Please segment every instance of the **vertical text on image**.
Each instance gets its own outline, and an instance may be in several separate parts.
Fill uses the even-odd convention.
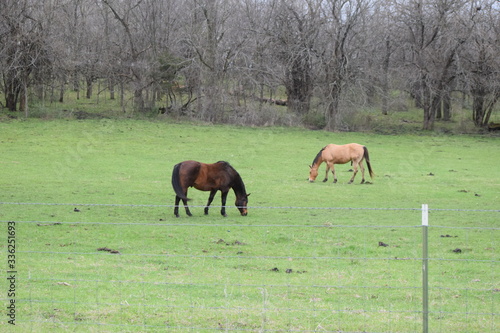
[[[7,311],[8,323],[15,326],[16,312],[16,276],[17,272],[16,267],[16,223],[13,221],[9,221],[7,224],[7,279],[8,282],[7,286],[7,301],[8,299]]]

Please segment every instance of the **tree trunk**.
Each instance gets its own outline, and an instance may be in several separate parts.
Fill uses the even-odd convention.
[[[87,87],[86,92],[86,97],[87,99],[91,99],[92,95],[92,93],[93,81],[91,77],[87,77],[86,80]]]
[[[25,116],[27,119],[29,115],[28,96],[28,87],[27,83],[28,79],[27,76],[23,84],[22,89],[20,104],[20,111],[24,111],[25,115]]]
[[[473,111],[472,115],[475,126],[480,127],[484,126],[483,122],[484,112],[485,97],[486,93],[485,93],[484,89],[475,89],[472,93],[473,97],[473,101],[472,110]]]
[[[442,119],[442,100],[439,100],[435,106],[435,119]]]
[[[5,96],[6,108],[10,111],[16,111],[17,109],[17,104],[19,96],[20,88],[20,83],[18,79],[13,76],[15,74],[12,74],[12,76],[6,78],[5,89]]]
[[[136,87],[134,90],[134,107],[136,111],[143,112],[144,110],[144,102],[143,93],[141,88],[136,86]]]
[[[385,56],[383,64],[382,90],[382,114],[387,116],[388,112],[388,104],[389,90],[388,79],[389,75],[390,55],[391,50],[390,46],[390,42],[388,38],[386,41],[386,49]]]
[[[337,130],[339,126],[339,112],[338,108],[342,87],[337,84],[333,83],[330,87],[328,95],[328,104],[325,116],[326,126],[326,130],[331,131]]]
[[[430,104],[427,115],[424,115],[424,124],[423,129],[426,130],[433,130],[434,128],[434,124],[438,113],[438,109],[440,113],[441,99],[440,95],[436,95],[432,98],[432,102]],[[424,113],[425,111],[427,109],[424,109]]]
[[[442,104],[443,112],[443,120],[446,121],[450,121],[452,116],[451,111],[451,95],[449,91],[448,91],[444,94],[443,99],[443,106]]]
[[[111,100],[115,100],[115,83],[113,78],[110,78],[108,81],[108,85],[110,94],[110,98]]]
[[[13,92],[10,88],[9,90],[6,94],[5,100],[6,102],[6,108],[10,111],[16,111],[17,109],[17,93]]]
[[[221,120],[223,115],[222,96],[222,91],[221,82],[223,82],[223,73],[219,68],[217,62],[219,40],[217,31],[219,22],[219,14],[217,4],[215,0],[208,0],[203,10],[204,17],[203,18],[206,25],[205,45],[206,54],[200,59],[203,65],[202,78],[203,83],[206,85],[204,91],[206,92],[203,97],[203,102],[201,118],[211,122],[216,122]]]
[[[65,84],[63,83],[61,83],[60,87],[59,102],[62,103],[64,102],[64,96]]]
[[[338,99],[333,99],[335,100],[331,100],[329,104],[328,103],[326,118],[326,130],[331,131],[333,131],[337,129],[339,120],[338,109]]]
[[[120,81],[120,105],[122,109],[123,114],[124,113],[126,112],[125,105],[125,91],[124,82],[122,81]]]
[[[19,101],[19,111],[21,112],[25,112],[26,115],[28,115],[27,102],[27,97],[26,84],[24,84],[23,87],[20,88]]]
[[[430,106],[425,106],[424,109],[424,113],[423,128],[421,129],[426,130],[431,130],[433,129],[434,119],[432,108],[428,107]]]
[[[300,57],[295,61],[293,61],[285,84],[287,92],[288,104],[289,110],[301,116],[305,115],[309,112],[312,88],[312,84],[311,69],[306,59]]]

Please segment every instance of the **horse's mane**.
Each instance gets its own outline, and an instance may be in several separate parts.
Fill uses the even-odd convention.
[[[229,162],[225,161],[220,160],[222,161],[218,161],[214,164],[222,164],[224,169],[229,172],[233,172],[237,174],[237,172],[234,168],[234,167],[231,166]]]
[[[322,148],[318,153],[314,159],[311,166],[314,166],[318,161],[321,156],[321,155],[323,151],[326,147],[326,146]]]
[[[234,190],[240,193],[246,194],[246,191],[245,186],[241,177],[234,167],[227,162],[225,161],[219,161],[215,163],[220,163],[224,165],[224,168],[234,176],[233,179],[234,181],[232,186]]]

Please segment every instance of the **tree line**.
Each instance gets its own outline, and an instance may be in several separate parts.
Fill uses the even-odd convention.
[[[327,130],[343,129],[345,115],[362,106],[376,106],[385,115],[397,104],[399,95],[409,96],[422,111],[422,129],[433,129],[436,119],[450,120],[453,116],[451,105],[452,95],[471,101],[471,117],[477,127],[487,126],[500,95],[500,6],[496,0],[131,0],[3,0],[0,4],[0,70],[3,106],[9,110],[28,112],[28,102],[48,94],[63,102],[66,90],[73,89],[89,99],[97,82],[103,82],[111,98],[118,97],[123,106],[130,95],[134,110],[141,112],[159,108],[164,112],[183,113],[204,121],[225,122],[234,117],[244,118],[247,123],[257,122],[258,116],[270,110],[265,105],[271,103],[286,109],[287,113],[305,121],[315,119]]]

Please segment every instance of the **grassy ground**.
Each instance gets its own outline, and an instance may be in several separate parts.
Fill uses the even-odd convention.
[[[498,326],[498,213],[477,210],[499,210],[499,172],[498,138],[486,136],[379,135],[366,133],[331,133],[284,128],[252,128],[187,124],[164,121],[119,120],[60,120],[17,120],[0,123],[0,189],[0,221],[16,221],[17,307],[16,328],[20,331],[166,331],[248,330],[253,331],[277,330],[367,332],[413,332],[422,330],[421,262],[422,240],[419,209],[424,202],[431,207],[430,222],[430,332],[494,332]],[[206,217],[202,211],[209,194],[190,189],[193,217],[173,218],[174,199],[169,179],[173,165],[188,158],[208,162],[227,160],[239,171],[250,193],[249,216],[241,217],[235,207],[229,207],[227,219],[220,216],[215,206]],[[307,182],[309,166],[319,149],[328,143],[358,142],[367,145],[376,177],[367,185],[348,184],[350,165],[337,166],[339,183]],[[1,283],[3,304],[8,303],[5,281]],[[7,325],[8,316],[0,317],[1,328]],[[4,203],[44,203],[39,205],[16,205]],[[232,192],[227,202],[235,202]]]

